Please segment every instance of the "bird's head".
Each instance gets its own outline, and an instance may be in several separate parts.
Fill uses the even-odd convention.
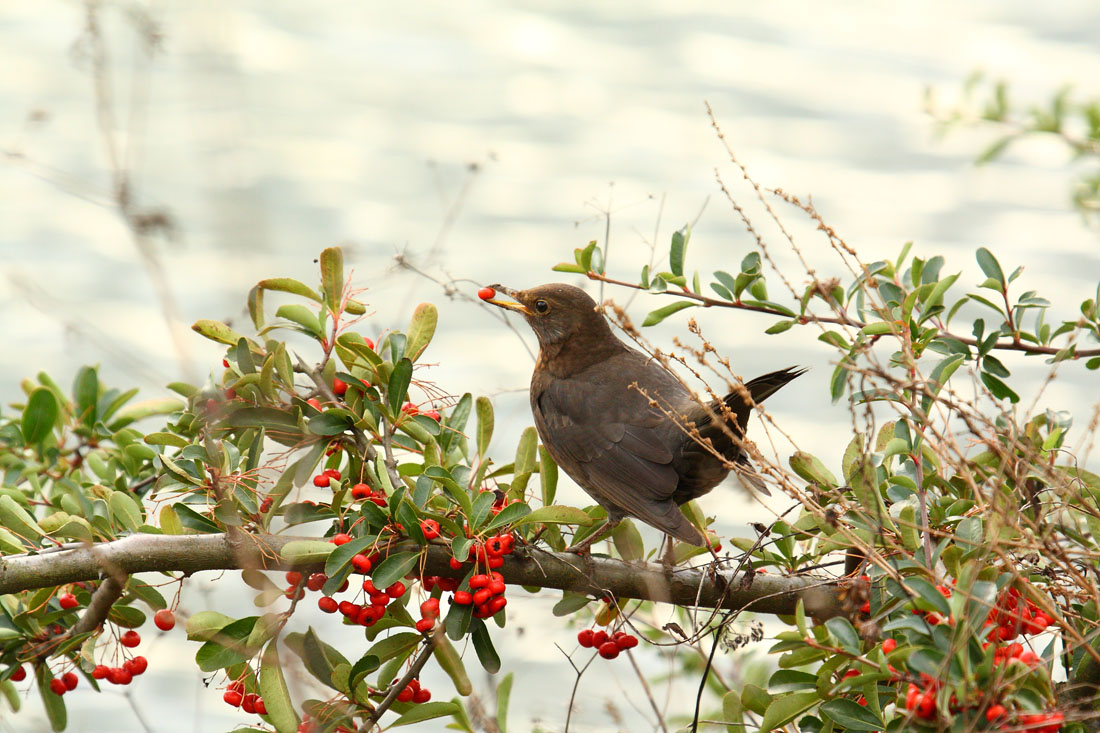
[[[555,345],[578,338],[587,342],[587,337],[609,333],[607,322],[597,310],[597,304],[587,293],[579,288],[564,284],[552,283],[525,290],[515,290],[498,284],[490,286],[496,293],[484,301],[502,308],[522,314],[535,333],[542,347]],[[499,293],[507,294],[512,300],[500,299]]]

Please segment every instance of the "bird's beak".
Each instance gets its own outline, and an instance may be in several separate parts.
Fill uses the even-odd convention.
[[[490,287],[499,293],[503,293],[514,299],[511,301],[500,300],[496,297],[483,301],[502,308],[515,311],[525,315],[532,315],[525,305],[518,301],[518,291],[498,284],[494,284],[488,287]]]

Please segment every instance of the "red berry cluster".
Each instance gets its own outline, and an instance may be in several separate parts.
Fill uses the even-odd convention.
[[[431,697],[431,692],[426,688],[422,688],[419,680],[414,678],[409,683],[397,696],[397,701],[404,703],[414,703],[421,704],[430,701]]]
[[[423,633],[428,633],[433,629],[439,616],[439,599],[434,597],[428,599],[421,603],[420,607],[421,619],[416,622],[415,626],[418,632]]]
[[[262,697],[255,693],[248,693],[242,681],[238,680],[230,683],[223,695],[223,701],[232,707],[241,709],[245,712],[250,714],[267,715],[267,709]]]
[[[378,506],[383,507],[387,505],[388,499],[385,493],[380,490],[374,490],[365,483],[358,483],[352,486],[351,492],[354,500],[363,501],[370,501]]]
[[[507,605],[507,600],[504,596],[506,585],[500,572],[493,571],[488,574],[478,573],[471,576],[468,582],[468,589],[457,590],[450,601],[457,605],[474,605],[473,617],[484,619],[492,617]]]
[[[329,487],[331,479],[337,482],[341,481],[341,473],[335,469],[326,469],[321,473],[313,478],[313,484],[318,487],[325,488]]]
[[[617,657],[623,651],[636,647],[639,642],[637,637],[622,631],[617,631],[610,635],[604,630],[585,629],[577,633],[577,639],[580,646],[586,648],[595,648],[602,657],[609,660]]]
[[[1013,587],[1008,589],[1001,594],[996,605],[986,620],[985,625],[998,627],[990,634],[991,641],[1008,641],[1017,638],[1020,634],[1033,635],[1043,633],[1055,620],[1030,600],[1021,596],[1020,591]]]
[[[378,622],[386,614],[386,608],[390,602],[403,596],[406,591],[406,585],[400,580],[383,589],[377,589],[369,578],[362,582],[362,590],[365,594],[366,603],[356,603],[349,600],[339,601],[330,596],[322,596],[318,601],[318,606],[324,613],[334,613],[338,611],[353,623],[368,627]],[[304,594],[304,590],[321,591],[329,577],[321,572],[311,574],[304,582],[301,573],[292,570],[285,575],[290,586],[286,592]],[[358,573],[367,574],[377,561],[379,555],[359,553],[353,556],[351,563]],[[338,533],[330,540],[337,545],[346,544],[352,538],[345,533]],[[336,592],[345,592],[351,584],[346,580]]]

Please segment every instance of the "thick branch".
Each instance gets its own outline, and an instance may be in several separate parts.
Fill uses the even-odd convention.
[[[595,557],[582,558],[572,554],[517,548],[500,569],[506,583],[602,595],[608,591],[617,597],[667,602],[683,606],[718,607],[784,615],[793,614],[800,598],[808,614],[825,619],[843,613],[835,588],[830,581],[807,577],[785,577],[769,574],[719,573],[717,582],[704,568],[674,568]],[[141,572],[172,571],[188,574],[206,570],[254,568],[274,570],[294,567],[278,554],[289,541],[316,538],[270,535],[246,535],[237,543],[224,534],[198,535],[147,535],[141,534],[106,543],[42,554],[16,555],[0,558],[0,594],[100,578],[104,567],[128,574]],[[424,573],[448,577],[464,577],[465,571],[451,570],[449,548],[433,544],[426,551]],[[392,550],[418,550],[417,546],[411,543]]]

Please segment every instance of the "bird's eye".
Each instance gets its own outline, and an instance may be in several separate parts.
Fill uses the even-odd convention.
[[[550,308],[547,302],[543,300],[537,300],[534,305],[535,311],[541,314],[548,312]]]

